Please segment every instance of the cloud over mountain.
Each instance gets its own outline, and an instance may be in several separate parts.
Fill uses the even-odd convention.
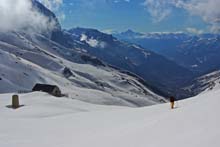
[[[33,30],[40,31],[44,31],[49,29],[53,27],[54,23],[53,21],[49,20],[48,19],[48,18],[41,13],[37,11],[37,10],[33,8],[32,1],[30,0],[0,0],[0,19],[1,17],[0,30],[1,32],[5,32],[10,31],[24,29],[28,28]]]
[[[56,10],[63,4],[63,0],[39,0],[39,2],[40,2],[45,5],[45,6],[51,10]]]

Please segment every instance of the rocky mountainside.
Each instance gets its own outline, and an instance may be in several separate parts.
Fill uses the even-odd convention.
[[[220,51],[220,37],[212,38],[207,38],[209,39],[203,38],[198,38],[196,37],[192,39],[184,42],[180,45],[179,45],[177,49],[177,53],[175,55],[175,61],[177,62],[181,65],[187,68],[195,71],[202,74],[214,71],[220,69],[220,57],[219,59]]]
[[[155,53],[149,50],[147,50],[137,45],[120,41],[111,35],[106,34],[94,29],[75,28],[68,31],[71,35],[73,42],[68,44],[74,46],[76,42],[80,42],[82,47],[88,53],[95,56],[109,64],[115,67],[132,72],[141,77],[145,80],[151,85],[159,89],[166,95],[170,95],[170,94],[180,90],[180,88],[186,83],[193,77],[193,73],[186,69],[167,59],[162,56]],[[181,91],[182,94],[186,96],[184,91]]]
[[[191,92],[195,95],[205,92],[217,89],[220,89],[220,70],[218,70],[213,72],[212,72],[199,77],[192,81],[191,85],[186,87],[185,89]]]

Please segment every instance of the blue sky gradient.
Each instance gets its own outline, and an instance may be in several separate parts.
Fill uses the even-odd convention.
[[[150,13],[146,4],[144,5],[145,0],[84,0],[64,0],[60,7],[59,11],[55,11],[60,18],[63,28],[68,29],[75,27],[79,27],[94,28],[98,29],[102,31],[124,31],[130,29],[140,32],[170,32],[187,31],[194,29],[194,31],[207,32],[209,31],[210,24],[203,20],[201,16],[197,15],[193,15],[185,9],[177,7],[172,7],[167,10],[173,10],[166,17],[159,21]],[[159,13],[163,14],[164,10]]]

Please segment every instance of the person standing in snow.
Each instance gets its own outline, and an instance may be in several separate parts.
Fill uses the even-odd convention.
[[[174,109],[174,105],[175,99],[172,95],[170,98],[171,109]]]

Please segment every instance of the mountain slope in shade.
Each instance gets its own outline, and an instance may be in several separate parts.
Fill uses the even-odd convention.
[[[182,33],[150,33],[144,34],[138,33],[128,30],[128,31],[116,34],[113,35],[119,39],[138,44],[146,48],[154,51],[174,61],[180,65],[193,71],[197,72],[198,74],[202,74],[210,72],[216,70],[220,68],[219,51],[220,46],[219,42],[219,35],[215,34],[201,34],[196,36]]]
[[[209,39],[203,38],[194,38],[190,40],[184,42],[177,48],[177,52],[175,56],[176,56],[175,60],[180,64],[192,70],[194,70],[202,74],[214,71],[220,69],[220,57],[219,59],[220,51],[220,38],[218,37],[214,38],[207,38]]]
[[[72,39],[72,46],[74,46],[75,42],[81,42],[81,48],[84,48],[88,53],[97,57],[102,60],[111,65],[134,73],[146,80],[149,84],[159,88],[164,94],[168,95],[171,93],[175,93],[178,91],[182,94],[181,98],[187,95],[183,90],[180,92],[180,88],[188,81],[193,77],[193,73],[188,70],[165,58],[149,50],[147,50],[139,46],[132,44],[120,41],[115,38],[111,35],[109,35],[99,32],[98,30],[81,28],[75,28],[68,31],[71,35]]]

